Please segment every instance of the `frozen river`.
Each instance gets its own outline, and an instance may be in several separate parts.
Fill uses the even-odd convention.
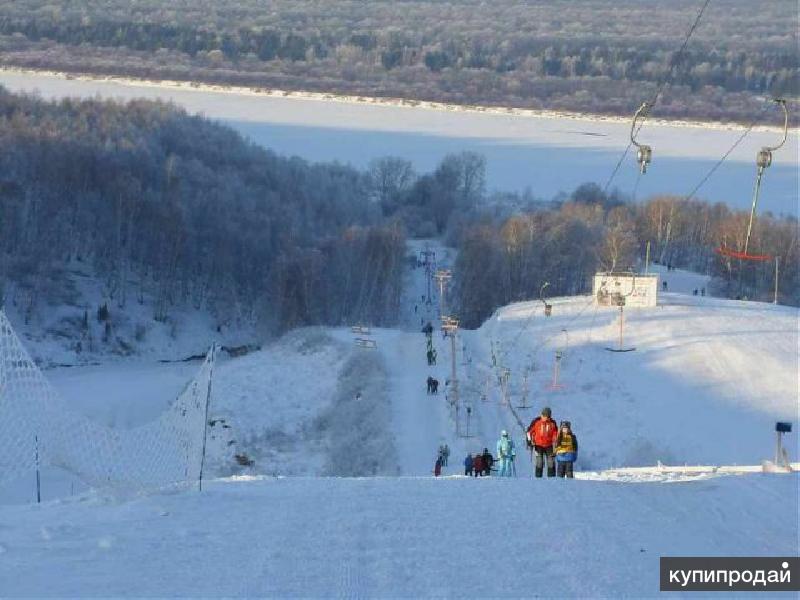
[[[487,159],[487,183],[489,190],[511,191],[529,188],[536,197],[548,199],[590,180],[604,185],[629,140],[630,124],[618,121],[456,111],[329,101],[309,98],[285,97],[150,85],[138,82],[68,79],[54,75],[0,71],[0,83],[13,91],[38,91],[44,98],[100,96],[127,99],[139,97],[168,99],[190,111],[227,123],[251,139],[282,154],[296,155],[314,161],[337,161],[363,168],[375,157],[390,155],[408,158],[419,172],[431,171],[446,154],[468,150],[482,153]],[[658,194],[687,195],[740,136],[742,130],[647,122],[638,138],[653,147],[653,163],[638,185],[638,199]],[[773,131],[752,131],[700,190],[698,197],[711,201],[721,201],[737,208],[749,208],[755,171],[755,156],[760,147],[775,143],[781,136]],[[798,215],[798,136],[794,130],[785,146],[775,153],[774,161],[764,180],[759,210]],[[626,194],[632,194],[638,173],[633,153],[629,153],[613,185]]]

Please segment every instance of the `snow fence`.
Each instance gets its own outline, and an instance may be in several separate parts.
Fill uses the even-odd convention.
[[[210,393],[215,356],[214,347],[210,350],[196,376],[157,420],[129,430],[122,430],[106,427],[74,412],[53,388],[30,357],[12,327],[4,312],[0,310],[0,483],[33,473],[38,464],[66,469],[91,486],[139,490],[198,480],[202,467],[207,405]]]

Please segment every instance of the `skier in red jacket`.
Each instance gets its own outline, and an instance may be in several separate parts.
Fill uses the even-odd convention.
[[[540,479],[543,474],[544,460],[546,457],[547,463],[547,477],[554,477],[556,473],[554,455],[554,446],[558,433],[558,426],[555,420],[552,419],[550,407],[544,407],[541,412],[541,415],[532,421],[527,431],[527,437],[528,445],[533,447],[536,454],[535,469],[535,476]]]

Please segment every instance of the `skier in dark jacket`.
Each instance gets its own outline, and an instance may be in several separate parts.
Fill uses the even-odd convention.
[[[464,460],[465,476],[471,476],[473,472],[473,458],[471,454],[468,454]]]
[[[484,448],[483,455],[483,460],[484,472],[486,476],[491,475],[491,469],[494,462],[494,459],[492,455],[488,450],[488,448]]]

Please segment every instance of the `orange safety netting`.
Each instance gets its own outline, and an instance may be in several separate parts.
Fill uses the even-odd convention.
[[[723,247],[715,248],[715,252],[726,257],[755,261],[767,261],[772,259],[772,256],[764,254],[755,255],[733,250]]]

